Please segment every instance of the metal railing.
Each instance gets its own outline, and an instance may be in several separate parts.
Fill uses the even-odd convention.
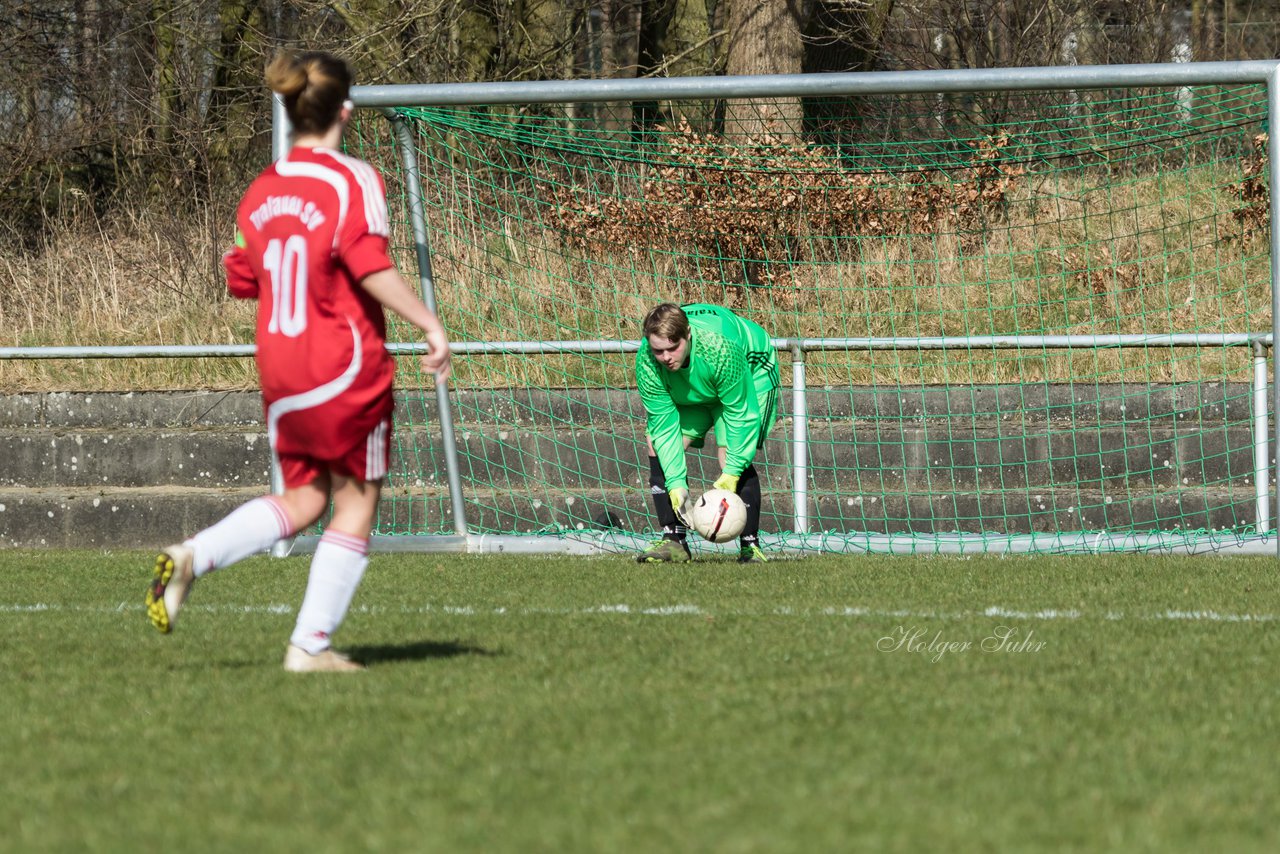
[[[793,496],[793,533],[808,534],[810,529],[808,479],[809,442],[808,438],[807,353],[824,351],[925,350],[1048,350],[1154,348],[1251,348],[1252,382],[1250,399],[1256,531],[1265,532],[1270,529],[1269,461],[1270,457],[1269,405],[1267,375],[1268,350],[1274,343],[1270,333],[1235,333],[1223,334],[1165,334],[1039,335],[924,337],[888,337],[772,338],[774,350],[790,354],[792,369],[792,423],[791,468]],[[255,353],[254,345],[105,346],[0,348],[0,359],[63,359],[248,357]],[[639,351],[639,341],[599,340],[456,342],[451,347],[458,356],[624,354]],[[442,440],[457,542],[463,546],[472,535],[465,520],[465,498],[452,423],[453,417],[445,384],[437,384]],[[427,352],[425,343],[388,343],[387,351],[396,356],[417,355]],[[288,547],[281,546],[276,553],[284,554]]]

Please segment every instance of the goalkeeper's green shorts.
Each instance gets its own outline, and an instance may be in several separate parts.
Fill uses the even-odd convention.
[[[727,446],[727,430],[721,405],[682,407],[678,408],[682,436],[689,441],[689,447],[700,448],[704,446],[706,434],[714,430],[716,444],[722,447]],[[777,418],[779,387],[776,374],[756,373],[753,378],[761,418],[755,444],[756,451],[761,449]]]

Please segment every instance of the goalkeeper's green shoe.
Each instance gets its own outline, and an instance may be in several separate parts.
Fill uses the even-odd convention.
[[[758,545],[741,546],[738,558],[738,563],[747,564],[760,564],[767,563],[768,559]]]
[[[689,561],[692,557],[686,542],[663,538],[655,542],[637,556],[637,563],[681,563]]]
[[[193,568],[193,550],[180,544],[164,548],[156,557],[153,580],[149,586],[145,599],[145,605],[151,622],[156,629],[163,633],[171,633],[181,607],[185,602],[195,578]]]

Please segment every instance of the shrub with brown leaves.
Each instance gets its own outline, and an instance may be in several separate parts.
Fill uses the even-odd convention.
[[[713,134],[697,134],[684,119],[667,137],[661,162],[636,171],[629,194],[599,194],[579,183],[564,182],[552,201],[551,223],[566,243],[579,249],[668,247],[732,262],[723,266],[732,284],[769,285],[791,277],[785,272],[792,263],[818,259],[834,240],[930,233],[947,226],[984,220],[1000,211],[1025,170],[1004,163],[1002,153],[1010,140],[1006,134],[984,140],[969,166],[954,171],[926,167],[906,172],[858,172],[847,168],[834,150],[770,131],[735,143]]]
[[[1264,133],[1255,136],[1252,142],[1252,152],[1240,161],[1244,178],[1232,187],[1242,204],[1231,213],[1240,226],[1241,235],[1246,239],[1267,234],[1270,222],[1270,204],[1268,174],[1268,135]]]

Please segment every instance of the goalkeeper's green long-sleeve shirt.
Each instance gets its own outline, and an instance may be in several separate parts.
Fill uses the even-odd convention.
[[[762,418],[747,353],[774,353],[766,330],[722,307],[705,303],[682,306],[691,326],[691,342],[687,361],[680,370],[670,371],[655,360],[647,340],[642,341],[635,363],[638,390],[647,413],[647,432],[664,472],[668,489],[689,488],[679,410],[690,407],[706,407],[725,423],[727,440],[725,472],[740,476],[754,457]]]

